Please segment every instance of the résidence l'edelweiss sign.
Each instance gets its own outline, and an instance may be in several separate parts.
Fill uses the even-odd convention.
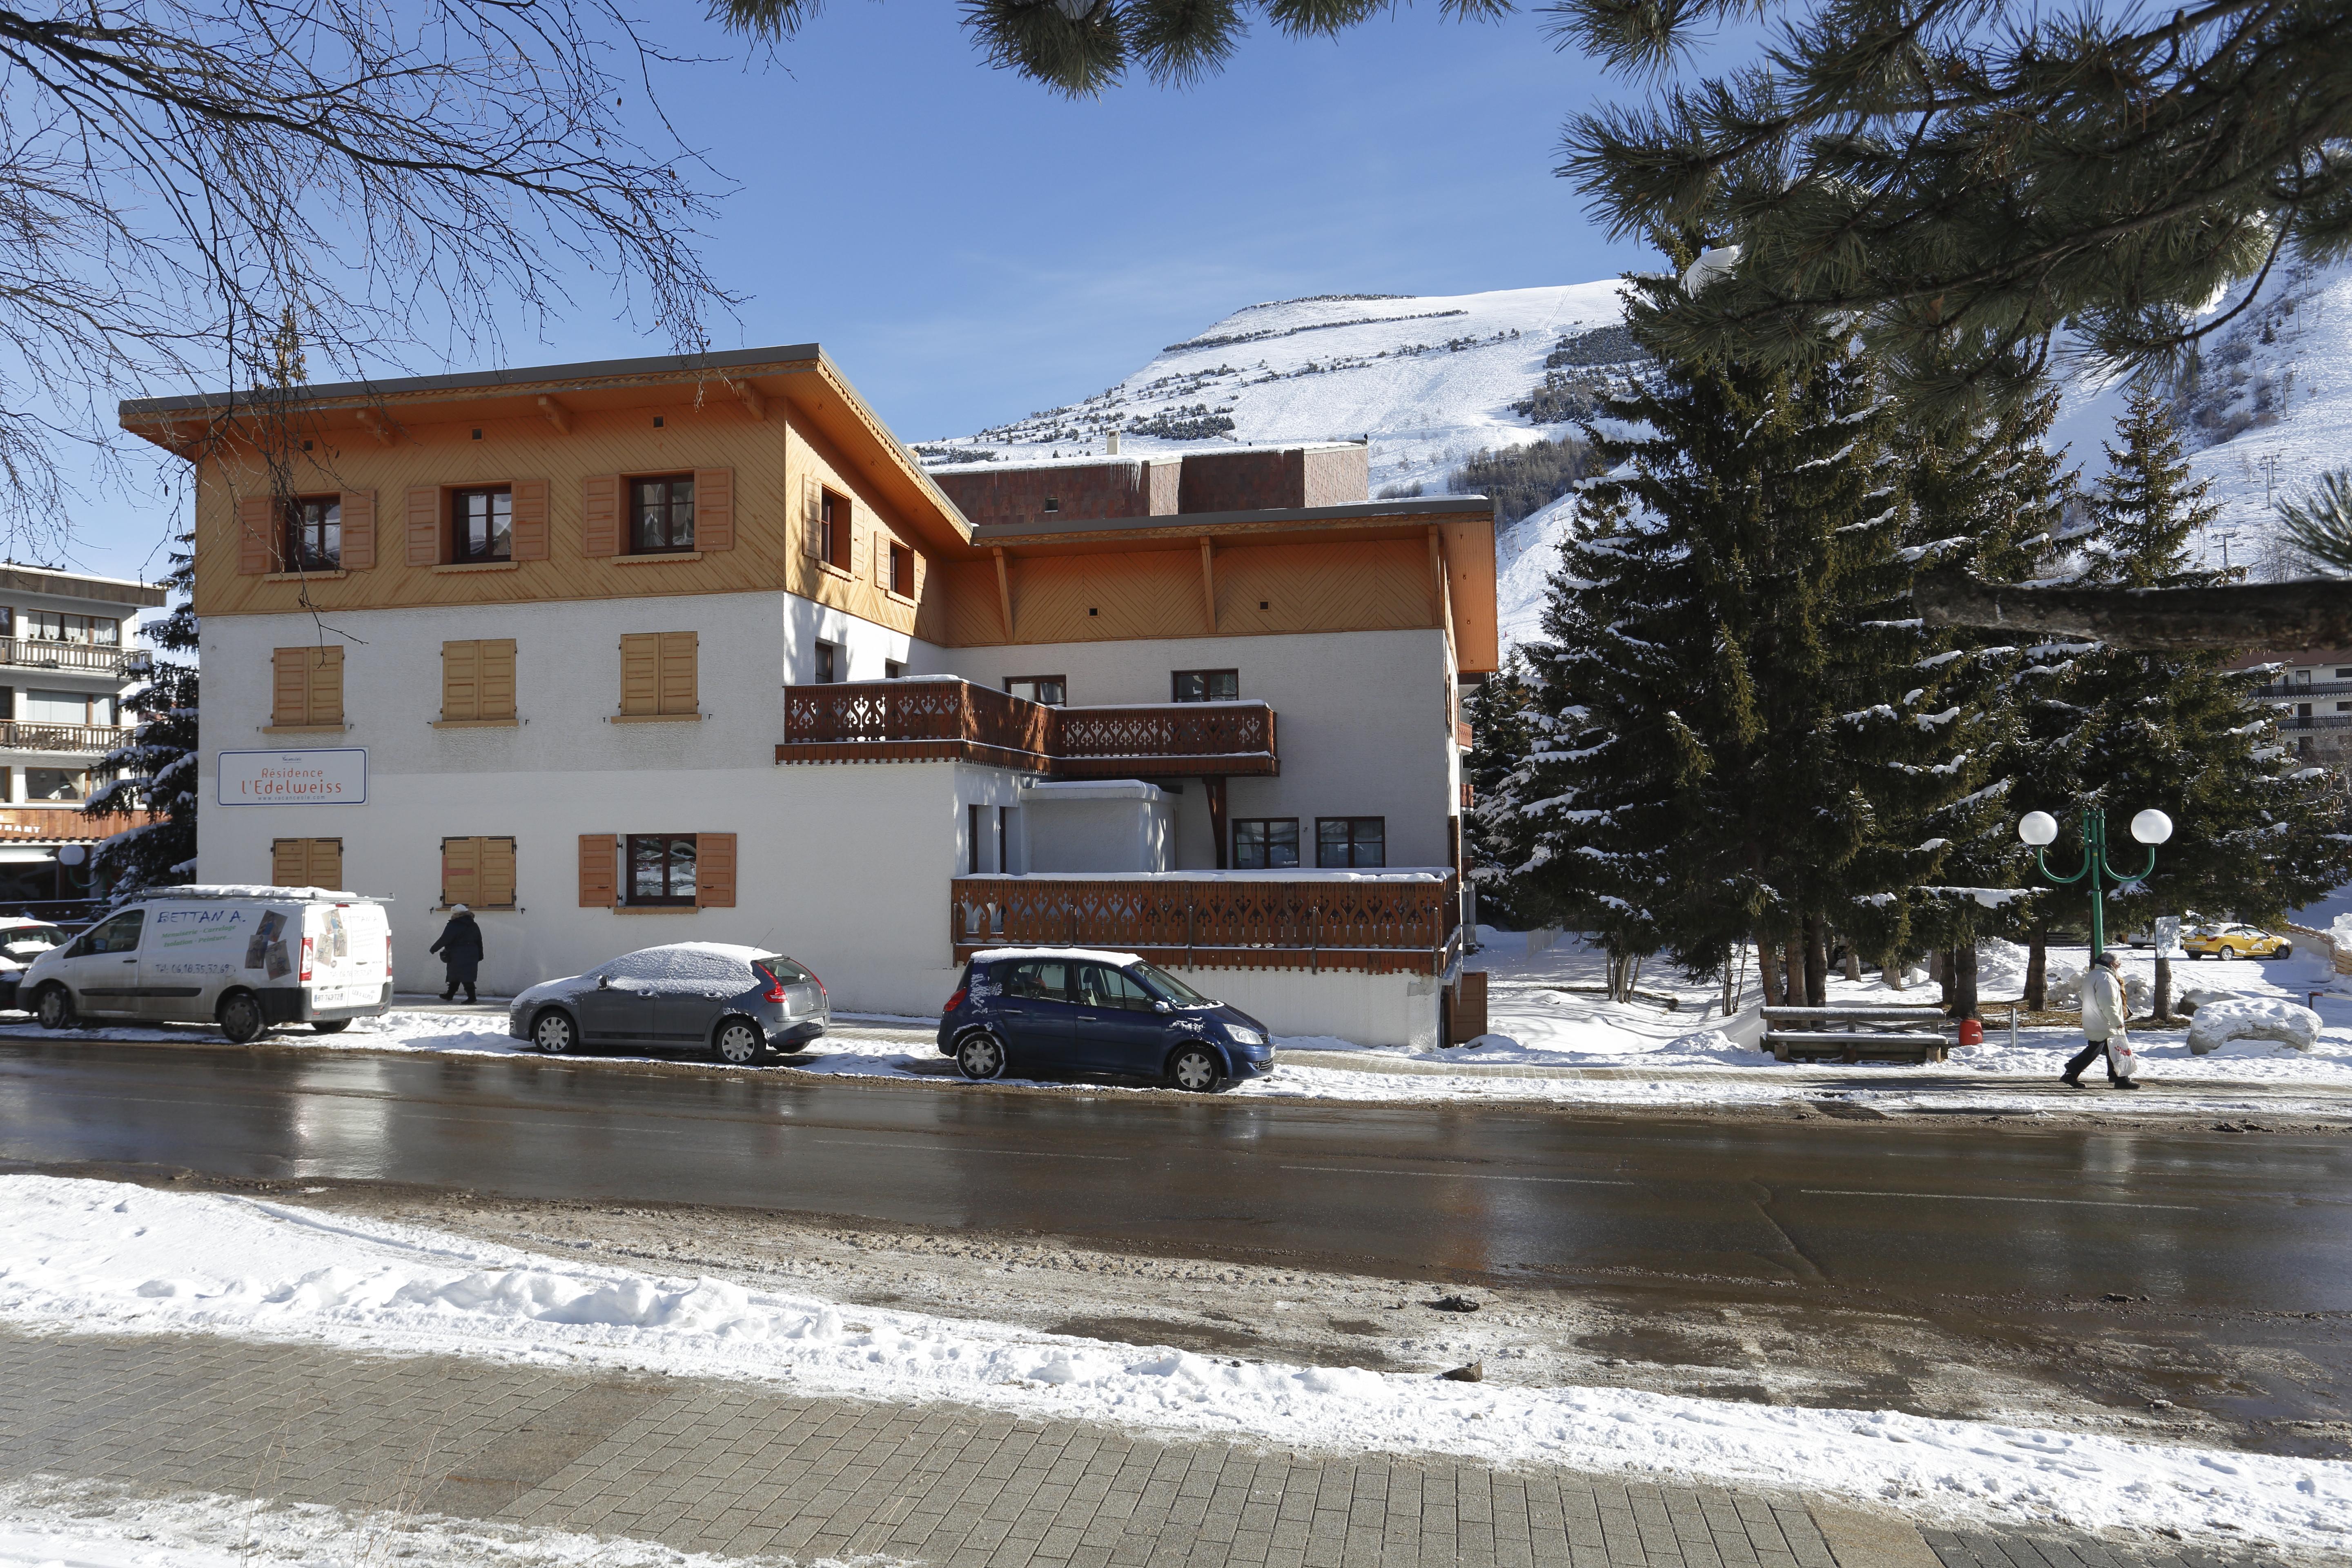
[[[364,804],[366,797],[366,750],[361,747],[298,751],[225,751],[218,753],[216,766],[218,804],[226,805]]]

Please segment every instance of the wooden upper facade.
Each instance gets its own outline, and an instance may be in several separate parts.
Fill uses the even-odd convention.
[[[973,527],[814,344],[794,347],[299,388],[294,395],[185,397],[124,403],[122,426],[196,465],[196,610],[204,617],[783,590],[940,647],[1444,627],[1464,672],[1492,670],[1496,657],[1492,507],[1477,497]],[[692,549],[637,552],[626,513],[633,482],[687,482],[695,505]],[[497,495],[510,541],[503,559],[468,559],[463,513],[476,492]],[[300,559],[301,503],[331,503],[341,533],[332,568]]]

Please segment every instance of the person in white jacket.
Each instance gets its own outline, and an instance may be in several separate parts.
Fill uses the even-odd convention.
[[[2095,1058],[2105,1058],[2108,1080],[2116,1088],[2129,1089],[2139,1087],[2129,1078],[2117,1075],[2109,1042],[2124,1037],[2126,1020],[2126,998],[2119,978],[2120,963],[2116,954],[2110,950],[2098,954],[2084,981],[2082,990],[2082,1016],[2087,1045],[2068,1062],[2062,1080],[2071,1087],[2081,1088],[2080,1074]]]

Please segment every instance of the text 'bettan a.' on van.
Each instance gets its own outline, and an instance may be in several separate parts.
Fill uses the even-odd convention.
[[[392,1002],[389,921],[382,900],[342,891],[259,886],[189,886],[155,889],[105,918],[69,942],[37,957],[21,979],[19,993],[45,1028],[72,1028],[82,1019],[218,1023],[230,1040],[245,1044],[277,1026],[304,1022],[321,1034],[343,1030],[352,1019],[380,1016]]]

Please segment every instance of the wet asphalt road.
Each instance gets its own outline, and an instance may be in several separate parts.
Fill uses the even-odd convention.
[[[635,1071],[615,1063],[434,1059],[85,1041],[0,1044],[0,1162],[194,1172],[215,1177],[386,1182],[502,1195],[728,1205],[950,1227],[1022,1228],[1107,1244],[1268,1258],[1361,1271],[1542,1280],[1644,1276],[1966,1296],[2147,1295],[2171,1308],[2334,1312],[2352,1306],[2352,1138],[1822,1123],[1640,1123],[1509,1107],[1378,1107],[993,1090],[965,1086],[838,1083],[774,1075]]]

